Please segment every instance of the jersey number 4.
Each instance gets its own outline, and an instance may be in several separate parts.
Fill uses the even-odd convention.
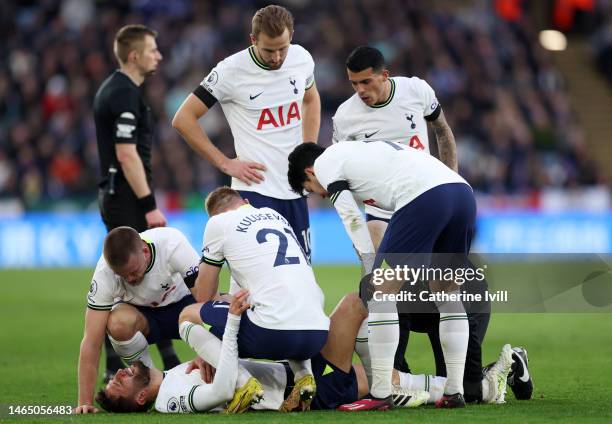
[[[286,235],[280,231],[275,229],[265,228],[258,231],[256,235],[256,239],[259,244],[267,242],[267,236],[271,234],[279,238],[279,246],[273,267],[284,265],[300,264],[300,260],[298,256],[286,256],[288,244],[288,239]],[[294,241],[300,246],[291,230],[287,228],[284,228],[284,232],[291,236]]]

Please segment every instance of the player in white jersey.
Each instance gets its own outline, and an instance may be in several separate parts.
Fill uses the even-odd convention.
[[[195,283],[198,273],[199,256],[182,233],[172,228],[159,228],[148,230],[140,234],[130,227],[119,227],[109,232],[104,241],[103,254],[96,267],[87,298],[87,309],[85,315],[84,335],[81,344],[78,368],[79,396],[77,413],[95,412],[93,405],[93,394],[97,377],[99,356],[105,333],[108,333],[114,349],[123,360],[129,362],[140,360],[148,366],[153,365],[148,350],[148,345],[162,339],[179,339],[177,320],[182,309],[196,301],[189,290]]]
[[[417,77],[390,77],[382,54],[378,49],[367,46],[360,46],[353,50],[347,59],[346,63],[348,78],[356,93],[340,105],[333,118],[333,142],[352,140],[386,140],[400,143],[419,150],[430,152],[428,133],[428,125],[435,133],[441,161],[454,171],[458,172],[456,145],[452,131],[448,124],[434,91],[427,82]],[[366,220],[375,250],[379,245],[393,211],[387,211],[372,205],[365,205]]]
[[[334,117],[334,141],[347,140],[382,139],[401,143],[418,150],[429,152],[428,126],[434,131],[441,161],[457,172],[457,155],[454,137],[433,89],[423,80],[416,77],[409,78],[398,76],[390,78],[383,55],[377,48],[362,46],[354,49],[348,57],[346,63],[348,78],[356,93],[339,107]],[[480,383],[482,374],[481,346],[485,336],[489,321],[489,313],[467,313],[470,324],[470,335],[464,379],[465,401],[479,401],[481,397]],[[443,372],[445,364],[437,331],[438,321],[436,314],[417,314],[399,313],[400,334],[399,343],[395,358],[395,368],[409,373],[405,355],[410,331],[426,331],[430,339],[436,362],[436,369]],[[366,221],[374,249],[378,248],[392,213],[370,205],[365,205]],[[367,337],[367,328],[363,328],[360,336]]]
[[[296,390],[315,389],[309,359],[320,351],[327,337],[329,321],[323,310],[324,296],[315,279],[313,271],[289,223],[281,214],[270,208],[255,208],[242,198],[238,192],[228,187],[221,187],[210,194],[206,201],[206,208],[210,217],[204,232],[203,253],[200,271],[195,287],[196,300],[201,303],[189,306],[181,316],[193,322],[203,322],[214,327],[210,330],[216,334],[224,328],[227,310],[216,301],[219,274],[223,263],[227,262],[233,279],[239,287],[250,290],[250,302],[252,306],[243,319],[239,341],[240,357],[278,360],[288,359],[296,379]]]
[[[291,388],[292,375],[288,366],[282,363],[258,362],[238,359],[238,333],[241,320],[240,316],[250,305],[245,302],[248,293],[241,289],[231,301],[222,342],[199,325],[184,321],[180,327],[181,336],[199,356],[193,361],[164,372],[138,364],[120,371],[95,398],[104,409],[110,412],[133,412],[146,411],[154,404],[157,411],[165,413],[190,413],[223,410],[234,413],[244,412],[249,407],[258,410],[278,410]],[[319,410],[335,409],[344,403],[343,411],[360,411],[360,404],[355,402],[368,393],[368,382],[362,366],[352,363],[356,332],[367,313],[358,294],[349,294],[340,301],[331,316],[330,337],[320,352],[313,359],[313,367],[318,389],[311,408]],[[416,407],[427,401],[432,402],[441,398],[446,378],[426,375],[415,375],[394,371],[392,376],[394,405],[401,407]],[[509,362],[509,349],[505,347],[499,359],[487,372],[483,380],[487,403],[503,403]],[[216,373],[209,368],[212,363]]]
[[[466,261],[474,226],[476,206],[472,190],[464,179],[431,155],[394,142],[362,140],[348,143],[340,142],[326,149],[311,143],[300,145],[290,154],[288,178],[291,186],[298,193],[306,191],[328,196],[338,211],[356,248],[367,245],[369,237],[356,201],[394,211],[377,256],[378,266],[384,259],[388,264],[402,265],[396,254],[408,255],[411,261],[417,252],[422,264],[409,264],[414,267],[420,265],[429,267],[432,253],[458,254],[461,261]],[[394,302],[372,302],[368,303],[369,317],[369,352],[371,357],[372,385],[371,395],[380,403],[369,403],[372,409],[385,408],[389,404],[391,389],[389,382],[399,335],[397,309]],[[448,375],[444,398],[440,403],[441,407],[464,406],[462,382],[468,335],[467,318],[461,302],[448,302],[440,311],[440,333]]]
[[[288,10],[280,6],[271,5],[257,11],[252,22],[251,46],[222,60],[187,98],[175,115],[172,124],[192,148],[223,172],[232,176],[232,188],[240,191],[242,196],[256,207],[271,207],[284,216],[290,223],[307,255],[310,255],[308,210],[305,199],[292,192],[286,182],[287,160],[288,154],[303,141],[317,142],[320,120],[320,100],[314,79],[314,63],[310,54],[303,47],[291,43],[293,32],[293,18]],[[237,158],[230,159],[214,146],[197,121],[218,101],[224,113],[232,132]]]

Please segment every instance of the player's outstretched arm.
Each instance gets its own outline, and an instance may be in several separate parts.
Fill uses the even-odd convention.
[[[108,317],[111,311],[98,311],[87,308],[85,316],[85,323],[84,336],[81,343],[78,367],[78,405],[76,413],[80,413],[97,412],[97,408],[93,408],[93,398],[98,372],[98,368],[101,349],[104,339]]]
[[[303,142],[317,142],[320,128],[320,124],[321,106],[320,97],[315,83],[310,88],[305,91],[302,104],[302,111],[303,119],[302,124]]]
[[[212,385],[201,385],[194,389],[191,403],[195,412],[208,411],[225,403],[233,398],[238,376],[238,352],[237,339],[240,323],[240,315],[250,306],[247,302],[248,291],[242,290],[232,299],[227,320],[216,374]],[[202,347],[195,344],[193,339],[201,338],[207,330],[200,326],[187,322],[182,322],[180,329],[181,336],[196,352]]]
[[[233,298],[229,310],[222,345],[219,363],[213,384],[213,391],[221,394],[229,400],[233,397],[238,375],[238,349],[237,340],[240,324],[241,316],[244,311],[250,307],[248,303],[249,290],[241,289]]]
[[[429,122],[434,131],[436,136],[440,160],[450,168],[456,172],[458,172],[458,164],[457,149],[455,139],[451,129],[445,118],[443,110],[440,114],[437,119]]]
[[[373,258],[375,251],[365,220],[351,193],[347,190],[343,190],[335,196],[332,196],[333,205],[342,221],[346,231],[359,255],[361,261],[365,269],[366,274],[372,271]]]
[[[241,161],[236,158],[231,160],[219,150],[212,142],[202,127],[199,125],[198,120],[208,112],[208,108],[197,96],[190,94],[177,111],[172,121],[172,125],[190,146],[194,150],[202,157],[207,160],[220,170],[226,174],[239,179],[247,184],[263,182],[264,177],[258,170],[265,171],[266,169],[264,165],[254,162]]]

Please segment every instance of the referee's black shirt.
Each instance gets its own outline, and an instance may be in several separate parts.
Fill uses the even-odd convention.
[[[98,150],[101,166],[101,174],[100,187],[105,189],[108,183],[109,167],[113,164],[117,170],[115,181],[115,186],[127,184],[116,156],[115,144],[121,143],[136,144],[137,150],[143,164],[148,184],[152,185],[151,158],[152,128],[152,118],[150,109],[144,101],[141,90],[127,75],[117,70],[105,80],[94,97],[94,117],[96,128]]]

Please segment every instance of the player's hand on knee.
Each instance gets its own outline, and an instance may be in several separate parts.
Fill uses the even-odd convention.
[[[214,367],[200,357],[195,357],[189,364],[185,372],[186,374],[190,374],[193,370],[198,369],[200,373],[201,378],[205,383],[210,384],[213,382],[216,371]]]
[[[164,227],[167,225],[167,221],[163,213],[159,209],[155,209],[145,214],[145,218],[147,222],[148,228]]]
[[[242,289],[236,293],[231,301],[229,309],[229,313],[234,315],[239,316],[246,310],[251,306],[248,302],[249,291],[245,289]]]
[[[222,170],[227,174],[242,181],[248,185],[252,183],[261,183],[265,178],[259,171],[266,171],[266,167],[262,164],[255,162],[242,161],[236,158],[228,161]]]
[[[92,405],[83,405],[76,407],[73,411],[74,414],[81,414],[96,413],[100,412],[98,411],[100,410]]]

